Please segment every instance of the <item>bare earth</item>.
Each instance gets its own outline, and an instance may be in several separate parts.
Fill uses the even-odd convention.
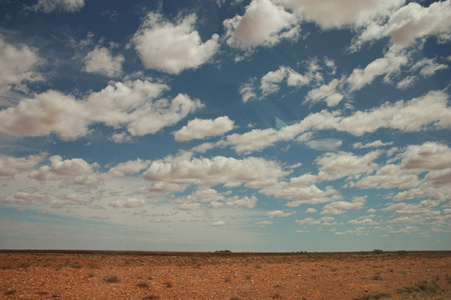
[[[451,252],[400,252],[318,253],[210,253],[174,252],[62,251],[0,251],[0,299],[187,299],[392,299],[451,299]]]

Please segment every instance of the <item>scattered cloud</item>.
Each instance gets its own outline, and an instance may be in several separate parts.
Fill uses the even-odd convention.
[[[164,19],[162,15],[151,12],[147,16],[141,25],[140,29],[136,32],[133,38],[133,43],[141,58],[146,68],[153,69],[172,74],[178,74],[186,69],[196,69],[201,65],[209,61],[218,49],[218,35],[214,34],[211,39],[202,44],[200,34],[194,28],[196,20],[196,15],[190,15],[174,24]]]
[[[124,57],[122,55],[112,56],[110,50],[104,47],[97,47],[87,54],[84,59],[85,65],[83,71],[90,73],[95,73],[107,76],[108,77],[116,77],[122,73],[122,62],[124,61]]]
[[[30,7],[29,8],[29,9],[37,11],[42,11],[45,13],[51,13],[56,11],[71,12],[73,13],[83,8],[84,4],[84,0],[38,0],[38,3]]]
[[[173,132],[176,141],[188,141],[194,139],[203,139],[207,137],[216,136],[226,133],[234,128],[234,121],[230,120],[227,116],[223,116],[217,118],[213,120],[197,119],[190,120],[186,126],[177,131]]]

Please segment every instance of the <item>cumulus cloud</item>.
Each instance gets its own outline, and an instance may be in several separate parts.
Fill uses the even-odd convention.
[[[366,173],[371,171],[378,166],[374,161],[376,159],[380,156],[381,152],[377,150],[368,153],[363,156],[359,156],[349,152],[327,153],[320,157],[315,160],[319,170],[327,174],[337,173],[341,177],[353,174]]]
[[[56,11],[73,12],[71,13],[78,11],[83,8],[84,4],[84,0],[38,0],[38,3],[30,7],[30,9],[37,11],[42,11],[45,13],[50,13]]]
[[[383,58],[379,58],[372,62],[363,69],[354,69],[351,75],[347,78],[347,82],[350,86],[350,91],[354,91],[359,90],[365,86],[369,84],[378,76],[385,75],[384,80],[386,82],[390,82],[390,77],[400,72],[400,67],[408,63],[408,58],[405,54],[394,51],[388,51]]]
[[[295,220],[295,222],[301,225],[305,226],[309,226],[317,224],[318,224],[322,223],[318,220],[314,220],[313,218],[309,217],[307,218],[306,218],[302,220]]]
[[[203,43],[198,32],[194,28],[196,20],[196,15],[190,15],[181,20],[176,24],[171,23],[163,19],[162,15],[151,12],[147,15],[140,28],[135,34],[133,38],[133,43],[141,58],[146,68],[153,69],[172,74],[178,74],[186,69],[195,69],[210,60],[216,52],[218,48],[218,35],[214,34],[211,39]]]
[[[435,142],[427,142],[421,145],[409,145],[406,150],[402,153],[397,156],[403,158],[401,162],[401,168],[404,169],[436,170],[451,168],[451,149],[446,145]]]
[[[337,79],[333,79],[329,84],[325,84],[315,89],[310,90],[307,95],[305,101],[308,102],[316,103],[320,101],[325,101],[329,107],[333,107],[338,105],[342,101],[344,97],[338,90],[340,85],[342,84],[342,80]]]
[[[30,155],[26,157],[21,157],[17,158],[13,157],[8,157],[0,156],[0,180],[5,180],[14,178],[15,175],[27,170],[31,169],[44,160],[47,155],[46,153],[35,155]]]
[[[46,165],[41,167],[37,170],[33,171],[29,173],[29,177],[35,179],[42,181],[49,180],[57,180],[62,179],[69,176],[76,176],[90,174],[94,173],[94,169],[99,167],[98,163],[89,164],[84,159],[78,158],[63,160],[61,156],[55,155],[48,158],[51,164],[50,166]]]
[[[109,206],[111,206],[117,208],[135,208],[144,206],[146,204],[144,200],[133,198],[129,198],[125,200],[118,200],[110,202]]]
[[[246,13],[242,16],[238,15],[231,19],[227,19],[223,23],[226,30],[226,41],[229,46],[244,49],[249,49],[260,46],[272,46],[278,43],[283,39],[295,39],[299,36],[300,28],[297,23],[296,17],[291,13],[287,11],[281,6],[272,1],[266,0],[253,0],[246,8]]]
[[[92,93],[80,101],[70,95],[66,95],[56,91],[48,91],[37,95],[33,98],[21,100],[16,107],[10,107],[0,111],[0,134],[7,134],[19,136],[44,136],[52,133],[57,134],[63,141],[74,140],[89,134],[88,126],[95,123],[100,123],[117,128],[126,127],[131,136],[140,136],[148,134],[153,134],[165,127],[176,123],[192,112],[204,106],[199,100],[191,98],[183,94],[179,94],[171,100],[167,99],[155,99],[163,91],[169,88],[165,85],[153,83],[146,81],[136,80],[123,83],[119,82],[110,83],[104,90]]]
[[[364,144],[362,142],[358,142],[353,144],[353,148],[358,149],[373,148],[377,147],[381,147],[393,145],[393,142],[387,142],[385,143],[380,140],[378,140]]]
[[[275,211],[271,211],[264,214],[270,218],[279,217],[288,217],[295,214],[296,213],[295,211],[286,213],[281,210],[277,210]]]
[[[219,184],[223,184],[227,187],[236,187],[246,183],[246,186],[252,187],[256,187],[277,181],[278,178],[290,173],[286,171],[283,171],[278,163],[260,158],[253,157],[249,157],[242,159],[237,159],[230,157],[217,156],[210,158],[193,158],[190,153],[185,153],[176,157],[170,157],[164,160],[160,160],[152,162],[149,168],[143,173],[143,177],[147,180],[152,181],[161,181],[182,184],[193,184],[201,186],[213,186]]]
[[[336,215],[337,214],[344,214],[347,210],[356,209],[362,209],[366,201],[366,197],[356,197],[352,202],[342,201],[337,201],[324,205],[323,210],[320,214],[325,214],[329,215],[332,214]]]
[[[97,47],[87,54],[84,59],[85,65],[83,71],[90,73],[95,73],[103,75],[110,77],[116,77],[122,73],[122,63],[124,60],[124,56],[120,55],[113,57],[108,49],[104,47]]]
[[[357,111],[348,116],[342,116],[339,111],[330,112],[326,110],[310,114],[302,120],[294,124],[285,126],[278,130],[274,128],[260,129],[254,129],[248,132],[241,134],[232,134],[227,136],[225,140],[215,145],[217,146],[230,146],[239,153],[249,153],[255,151],[260,151],[281,141],[293,140],[301,134],[312,131],[325,130],[335,130],[349,133],[356,136],[374,132],[381,128],[396,129],[405,132],[411,132],[420,131],[433,128],[438,129],[451,128],[451,109],[448,105],[448,95],[441,91],[431,91],[425,95],[407,101],[401,100],[393,103],[387,102],[378,107],[362,111]]]
[[[342,141],[337,139],[329,138],[325,139],[319,139],[307,141],[305,144],[309,147],[316,150],[325,151],[335,151],[342,145]]]
[[[440,38],[448,39],[451,32],[451,2],[447,1],[439,1],[432,3],[429,7],[424,7],[415,2],[411,2],[407,5],[399,8],[398,10],[391,14],[387,22],[381,25],[374,23],[367,27],[361,34],[358,39],[360,43],[382,38],[389,35],[393,44],[403,47],[413,44],[416,40],[424,37],[434,35]]]
[[[421,181],[416,174],[411,174],[413,173],[403,171],[398,165],[389,164],[379,169],[375,174],[376,175],[366,176],[358,181],[357,180],[356,186],[362,189],[377,188],[390,189],[394,188],[403,189],[408,189],[416,187],[421,184]]]
[[[349,0],[344,3],[342,1],[330,0],[317,1],[313,0],[279,0],[285,6],[292,9],[306,21],[314,22],[324,29],[339,28],[349,26],[362,26],[372,20],[381,17],[389,15],[393,10],[403,4],[405,0]]]
[[[137,159],[133,161],[129,161],[122,163],[120,163],[110,169],[108,172],[110,174],[114,177],[121,177],[126,175],[127,174],[135,174],[145,169],[150,165],[151,161],[138,158],[139,159]]]
[[[208,137],[221,135],[233,129],[234,127],[234,121],[230,120],[227,116],[223,116],[212,120],[198,119],[190,120],[186,126],[177,131],[173,132],[176,141],[188,141],[194,139],[202,139]]]
[[[25,82],[30,82],[44,80],[40,73],[36,71],[36,67],[43,61],[38,56],[34,50],[24,45],[20,45],[19,47],[6,43],[0,34],[0,92],[5,92],[9,90],[13,87],[19,88]]]

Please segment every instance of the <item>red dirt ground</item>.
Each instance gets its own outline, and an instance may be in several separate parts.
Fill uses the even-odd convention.
[[[235,299],[438,299],[451,299],[451,252],[399,252],[311,253],[219,253],[163,252],[73,251],[0,251],[0,299]]]

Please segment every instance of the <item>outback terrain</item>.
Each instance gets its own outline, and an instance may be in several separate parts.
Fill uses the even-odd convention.
[[[119,251],[6,251],[0,251],[0,299],[231,299],[428,299],[451,299],[451,252],[442,251],[426,252],[386,252],[379,250],[368,252],[330,253],[244,253],[222,252],[154,252]]]

